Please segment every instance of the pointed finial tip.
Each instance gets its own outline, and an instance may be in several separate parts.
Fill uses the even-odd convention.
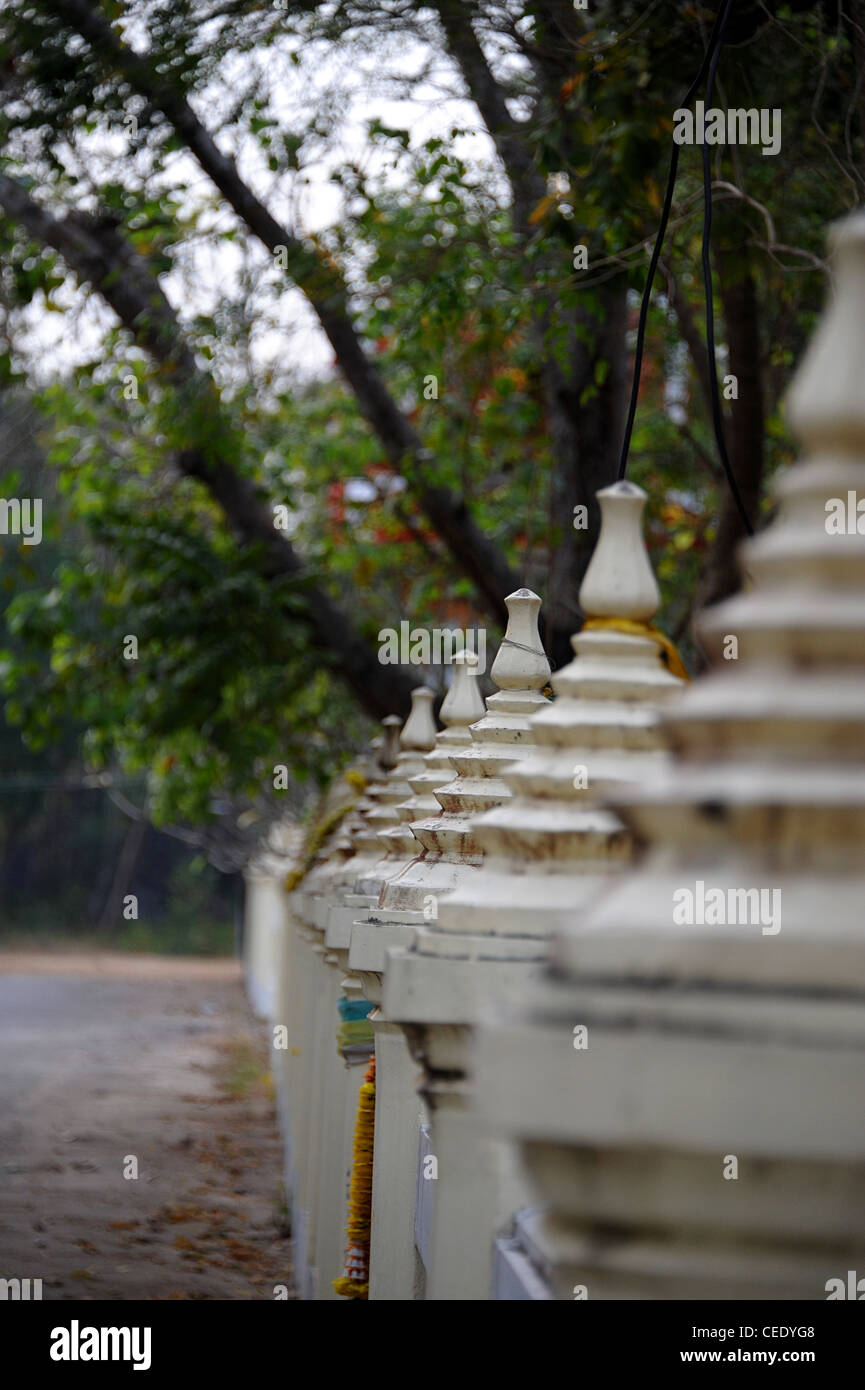
[[[595,496],[599,499],[609,497],[640,499],[644,502],[648,500],[648,494],[638,485],[626,479],[621,479],[597,491]]]
[[[836,254],[844,252],[849,249],[865,250],[865,209],[859,209],[836,221],[830,225],[827,236],[827,242],[831,253]]]
[[[454,653],[451,664],[461,667],[474,667],[478,665],[478,657],[476,653],[466,648],[464,648]]]
[[[865,212],[858,211],[831,225],[827,239],[832,253],[834,286],[808,347],[795,372],[784,402],[784,411],[790,427],[809,451],[826,450],[860,458],[865,444],[865,393],[862,389],[865,330]]]

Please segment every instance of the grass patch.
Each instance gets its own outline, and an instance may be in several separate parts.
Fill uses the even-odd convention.
[[[257,1095],[272,1101],[274,1092],[272,1078],[267,1059],[262,1049],[246,1037],[240,1036],[228,1040],[221,1048],[223,1055],[217,1079],[218,1088],[227,1099],[246,1099]]]
[[[180,923],[174,921],[156,925],[132,921],[120,924],[109,932],[71,929],[55,922],[43,920],[35,923],[0,923],[0,948],[11,950],[35,950],[72,952],[113,951],[132,953],[216,957],[235,956],[235,933],[231,923],[196,920]]]

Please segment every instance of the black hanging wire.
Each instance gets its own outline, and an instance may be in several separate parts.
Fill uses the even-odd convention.
[[[618,481],[625,477],[639,390],[647,320],[652,288],[671,210],[677,175],[680,147],[674,141],[663,206],[642,298],[636,338],[632,387],[618,471]],[[707,301],[707,350],[709,354],[713,424],[722,464],[747,533],[753,534],[728,458],[724,440],[715,358],[713,304],[709,244],[711,228],[711,187],[708,147],[703,143],[704,201],[703,267]],[[708,43],[699,71],[680,104],[680,109],[689,107],[708,71],[707,104],[712,89],[724,35],[734,0],[728,0],[717,12]]]
[[[636,408],[641,372],[646,324],[651,292],[670,213],[677,175],[680,146],[674,141],[661,217],[654,245],[642,298],[636,341],[631,395],[619,466],[618,481],[622,480],[625,475]],[[718,35],[733,0],[726,0],[725,8],[717,13],[703,60],[698,73],[681,102],[679,109],[689,107],[706,74],[717,47]]]

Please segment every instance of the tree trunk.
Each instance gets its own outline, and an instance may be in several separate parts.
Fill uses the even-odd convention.
[[[97,930],[101,933],[106,932],[117,926],[123,921],[123,902],[134,873],[147,828],[147,821],[143,818],[130,821],[116,863],[112,884],[104,903]]]
[[[627,392],[625,344],[627,289],[615,281],[600,288],[601,310],[598,317],[581,315],[581,326],[590,328],[590,346],[575,330],[572,335],[573,350],[568,374],[551,359],[544,364],[543,377],[555,471],[552,498],[552,520],[563,526],[561,539],[552,556],[546,610],[546,647],[555,670],[573,657],[570,637],[581,625],[583,615],[579,603],[579,589],[600,532],[600,511],[595,495],[597,490],[615,481],[621,448]],[[587,506],[588,528],[574,529],[574,507]],[[605,363],[606,375],[601,386],[595,382],[597,364]],[[580,403],[584,391],[592,393]]]
[[[720,290],[728,347],[729,372],[736,377],[738,398],[730,401],[724,422],[729,459],[751,525],[756,527],[763,479],[765,414],[759,307],[755,280],[749,266],[743,267],[743,248],[733,247],[719,255]],[[742,580],[735,552],[746,533],[730,489],[725,486],[720,507],[717,533],[697,595],[695,606],[696,611],[720,601],[738,590]],[[736,272],[725,274],[725,269],[735,256]]]

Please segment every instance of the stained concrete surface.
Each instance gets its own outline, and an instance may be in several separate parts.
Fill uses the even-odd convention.
[[[251,1015],[236,961],[99,954],[0,953],[0,1278],[41,1278],[43,1300],[273,1299],[275,1286],[291,1286],[281,1190],[281,1156],[268,1073],[265,1026]]]

